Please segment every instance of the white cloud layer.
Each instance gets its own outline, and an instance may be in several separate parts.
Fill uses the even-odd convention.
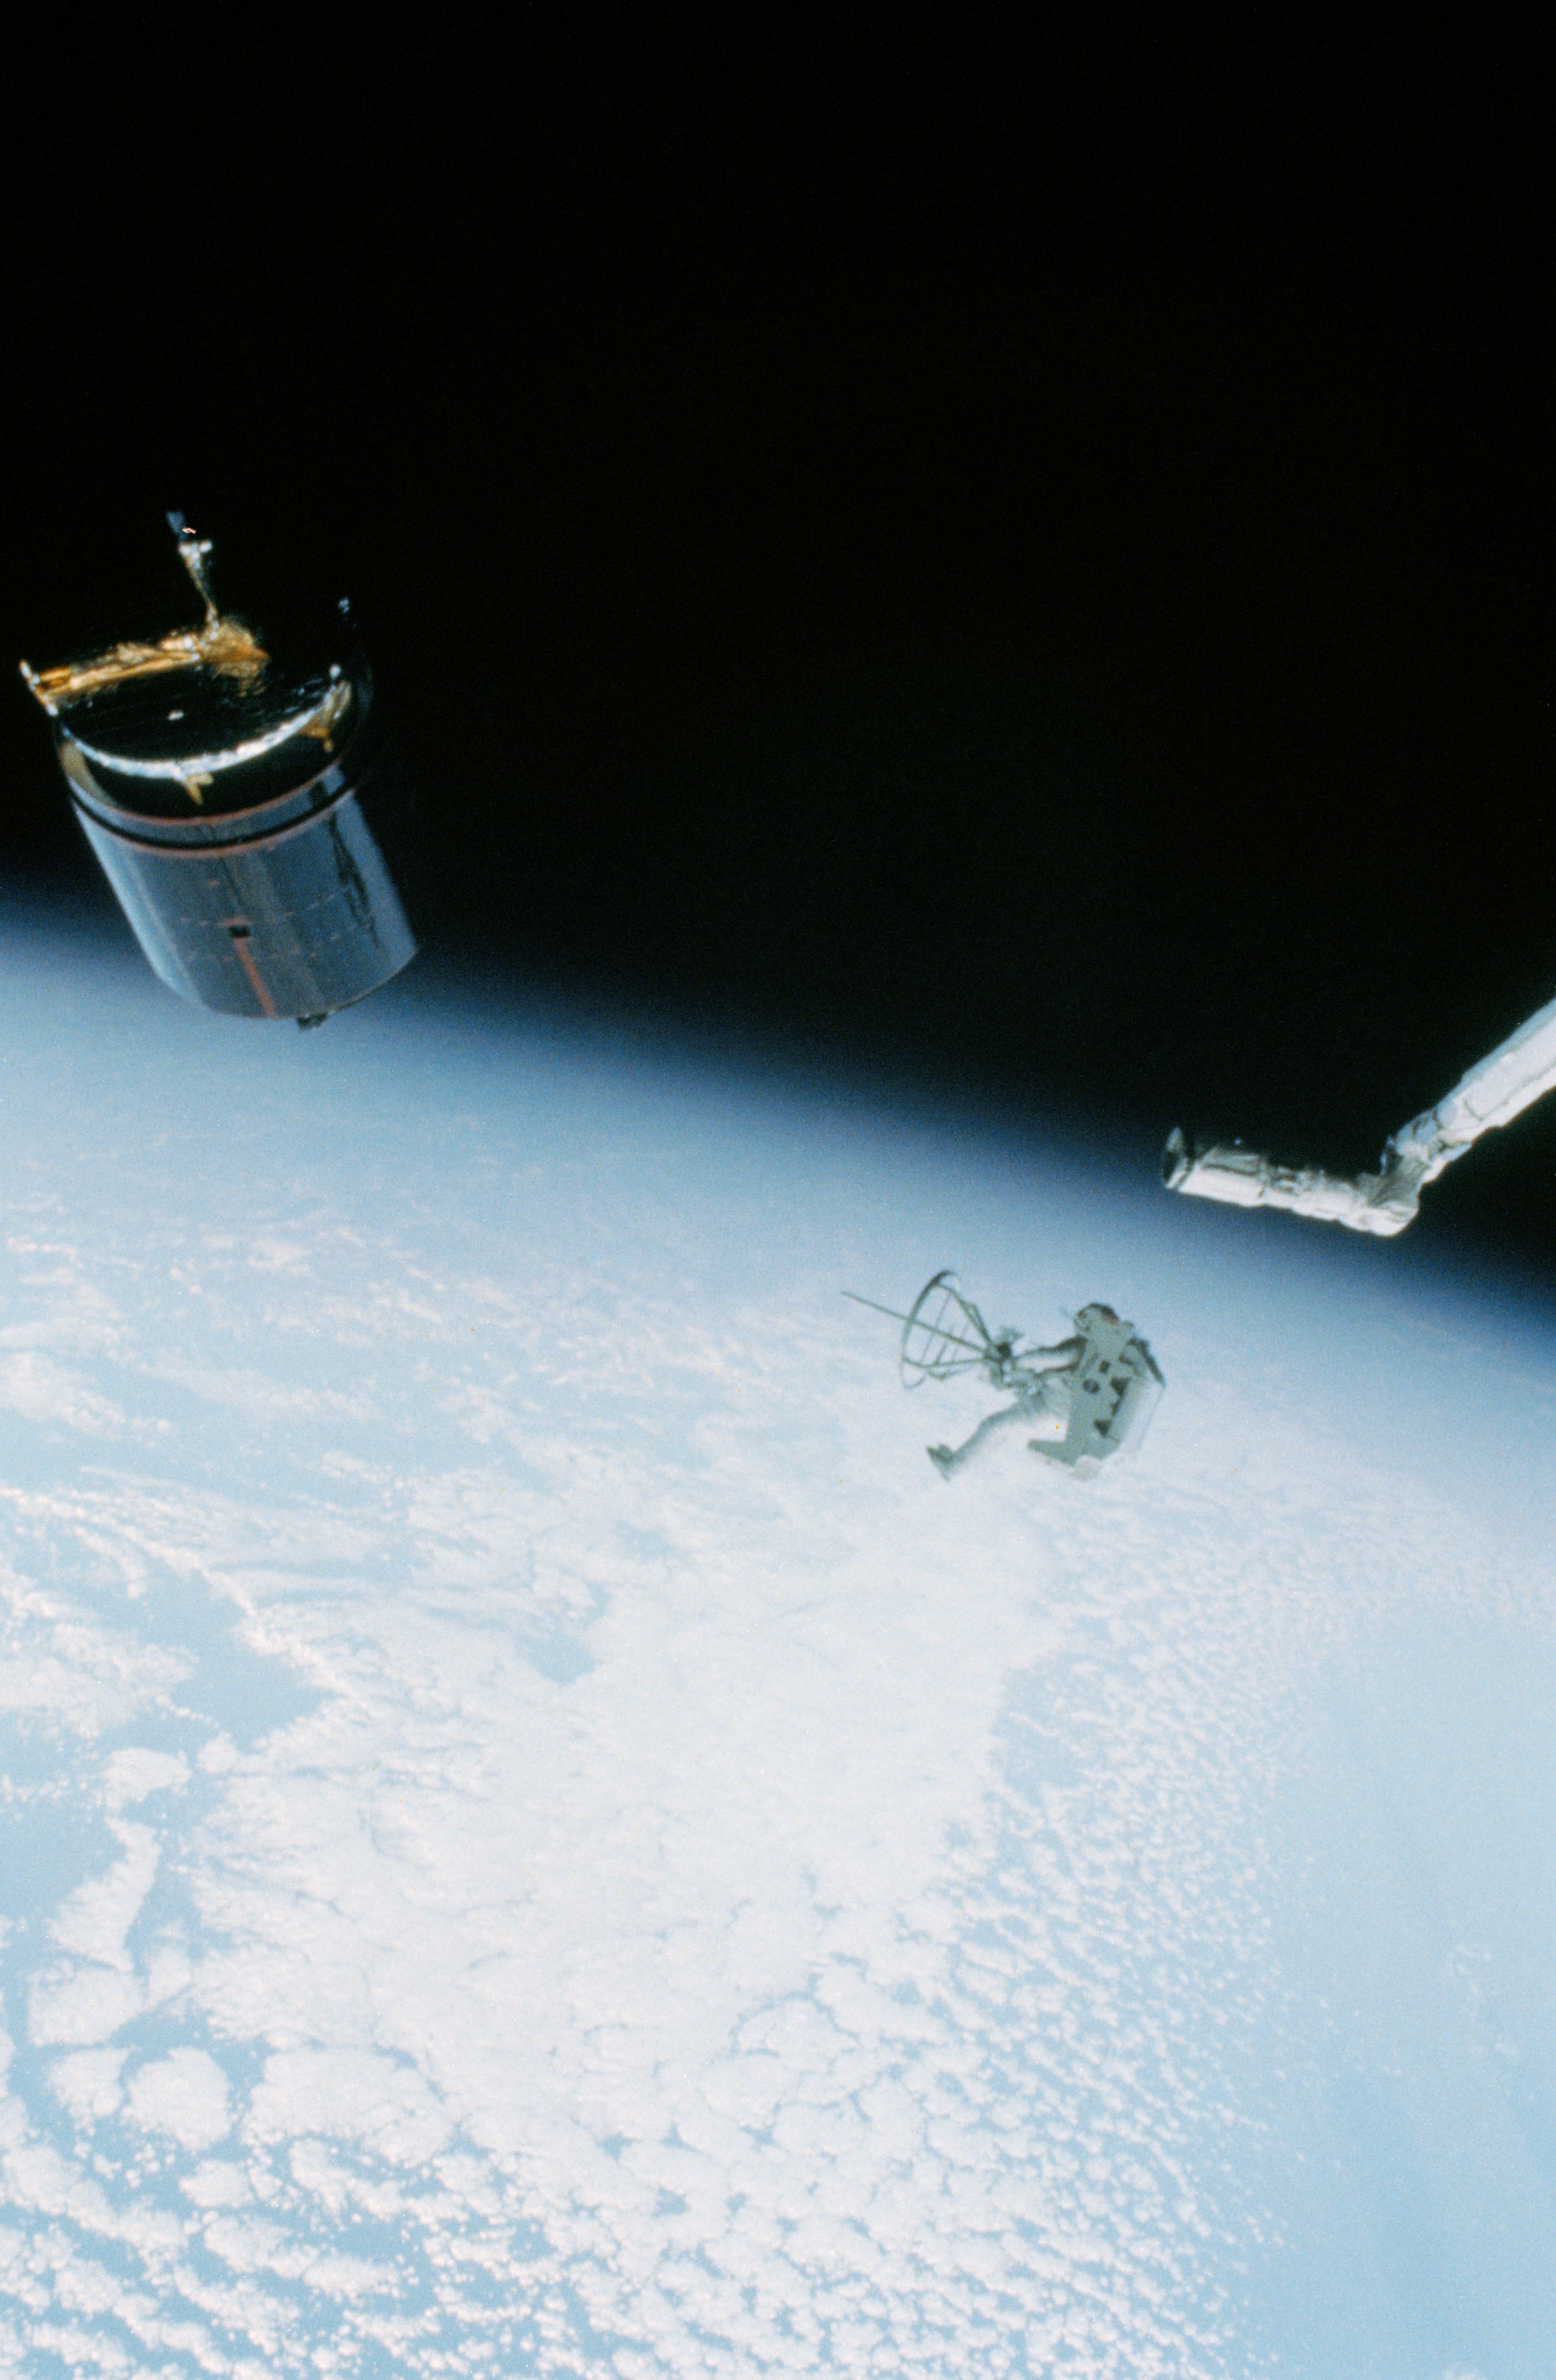
[[[1551,1487],[1529,1459],[1556,1386],[1550,1345],[1489,1290],[1177,1208],[1052,1152],[967,1142],[536,1038],[456,1037],[402,1000],[283,1049],[188,1019],[152,988],[134,1028],[152,1077],[115,1128],[114,1073],[79,1052],[103,1174],[39,1043],[30,1150],[6,1191],[6,1374],[68,1343],[71,1381],[18,1403],[0,1507],[0,1711],[8,1928],[0,1946],[11,2047],[0,2099],[0,2362],[90,2374],[469,2373],[1001,2374],[1185,2380],[1298,2370],[1534,2372],[1556,2303],[1550,2106]],[[1002,1315],[1106,1294],[1149,1330],[1171,1385],[1138,1462],[1088,1484],[1037,1469],[1016,1441],[948,1488],[921,1451],[985,1409],[975,1390],[902,1397],[887,1325],[835,1293],[900,1297],[951,1255]],[[1518,1369],[1526,1387],[1512,1418],[1464,1392]]]

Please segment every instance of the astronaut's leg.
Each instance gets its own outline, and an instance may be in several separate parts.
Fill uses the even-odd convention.
[[[927,1452],[943,1477],[949,1478],[952,1472],[966,1463],[980,1448],[992,1432],[1011,1423],[1024,1420],[1030,1426],[1033,1408],[1025,1401],[1018,1402],[988,1416],[980,1423],[963,1445],[954,1450],[943,1445],[928,1448]]]

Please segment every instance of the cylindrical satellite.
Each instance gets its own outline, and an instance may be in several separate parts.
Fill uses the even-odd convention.
[[[205,569],[210,546],[170,514],[181,555],[207,607],[203,626],[147,644],[121,644],[91,661],[22,674],[53,720],[58,755],[79,821],[152,966],[169,987],[189,1002],[222,1013],[312,1025],[378,989],[407,965],[418,947],[382,849],[384,821],[401,804],[390,779],[370,667],[343,614],[332,640],[272,655],[241,621],[217,613]]]

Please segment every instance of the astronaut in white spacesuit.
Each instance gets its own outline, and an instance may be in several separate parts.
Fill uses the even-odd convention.
[[[1052,1345],[1021,1348],[1014,1327],[991,1332],[976,1305],[959,1292],[950,1270],[932,1276],[907,1314],[877,1306],[903,1323],[899,1368],[906,1387],[978,1370],[998,1390],[1014,1392],[1014,1402],[982,1420],[961,1447],[931,1446],[926,1451],[947,1480],[1003,1429],[1020,1423],[1041,1433],[1027,1440],[1031,1452],[1089,1475],[1104,1458],[1138,1440],[1165,1381],[1146,1342],[1111,1306],[1096,1302],[1075,1314],[1076,1334]],[[875,1307],[875,1302],[846,1293],[854,1301]]]
[[[1016,1385],[1015,1402],[986,1417],[961,1447],[933,1446],[927,1452],[946,1479],[978,1452],[994,1432],[1014,1423],[1062,1423],[1063,1430],[1027,1439],[1029,1451],[1041,1458],[1088,1469],[1137,1439],[1164,1383],[1148,1344],[1108,1305],[1093,1303],[1076,1313],[1077,1335],[1050,1347],[1030,1350],[1030,1354],[1062,1359],[1039,1368],[1012,1362],[1004,1385]]]

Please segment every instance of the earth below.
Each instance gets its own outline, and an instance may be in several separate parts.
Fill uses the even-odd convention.
[[[1546,2380],[1556,2366],[1556,1304],[1511,1276],[1446,1269],[1424,1232],[1385,1244],[1164,1197],[1150,1141],[906,1107],[871,1084],[697,1048],[604,1017],[478,999],[423,965],[317,1035],[231,1023],[182,1007],[116,936],[13,911],[0,920],[0,2362],[29,2374],[1076,2374],[1076,2380]],[[1015,1429],[948,1482],[924,1449],[962,1439],[996,1400],[976,1381],[901,1390],[893,1325],[838,1293],[900,1305],[948,1264],[991,1321],[1057,1340],[1080,1304],[1105,1299],[1149,1338],[1168,1386],[1140,1448],[1086,1480],[1034,1460]]]

